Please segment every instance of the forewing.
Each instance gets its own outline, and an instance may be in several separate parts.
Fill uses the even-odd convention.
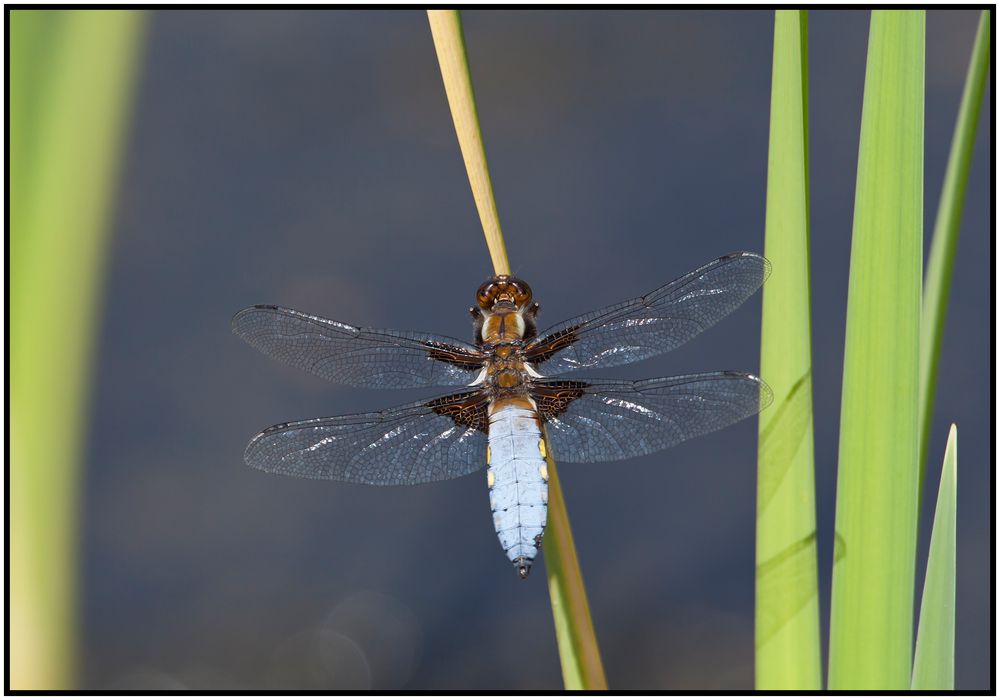
[[[537,381],[532,388],[532,395],[547,429],[547,434],[555,459],[564,462],[606,462],[650,454],[695,437],[721,429],[757,413],[771,403],[771,389],[756,376],[735,372],[707,373],[636,381]]]
[[[476,391],[451,395],[376,412],[300,421],[276,425],[255,436],[246,448],[245,459],[248,465],[266,472],[308,478],[376,485],[409,485],[450,479],[472,473],[486,465],[487,400],[484,393]]]
[[[241,310],[232,321],[233,332],[259,350],[287,364],[310,372],[330,381],[359,387],[395,389],[435,386],[458,386],[472,384],[484,366],[485,356],[475,347],[451,338],[420,333],[361,328],[284,308],[260,305]]]
[[[526,357],[542,374],[553,375],[581,369],[616,366],[642,360],[674,349],[713,325],[738,307],[762,285],[770,270],[770,263],[759,254],[740,252],[722,257],[644,296],[574,318],[548,329],[526,348]]]

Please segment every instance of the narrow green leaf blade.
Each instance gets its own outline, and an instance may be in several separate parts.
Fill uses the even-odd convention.
[[[765,253],[774,269],[764,288],[761,352],[761,374],[773,389],[778,402],[761,414],[759,422],[755,634],[755,682],[757,689],[820,689],[821,674],[815,515],[808,250],[808,144],[807,15],[805,11],[779,10],[775,16]]]
[[[938,494],[921,605],[911,690],[954,690],[954,654],[956,583],[957,458],[957,427],[951,424],[944,457]]]
[[[943,337],[951,280],[974,141],[987,78],[990,66],[991,19],[989,10],[984,10],[981,15],[966,79],[939,202],[927,266],[921,324],[920,388],[920,424],[921,436],[919,461],[922,487],[933,407],[937,370]]]
[[[922,260],[924,65],[925,17],[923,11],[874,11],[872,15],[865,82],[849,282],[838,473],[829,660],[830,689],[906,689],[910,683],[918,482],[918,366]]]

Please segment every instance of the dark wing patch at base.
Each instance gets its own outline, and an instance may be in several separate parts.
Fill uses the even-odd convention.
[[[525,355],[527,361],[536,364],[544,362],[561,350],[576,342],[578,338],[576,332],[582,324],[564,328],[542,339],[537,340],[526,348]]]
[[[465,428],[471,428],[487,434],[489,425],[488,412],[488,397],[482,389],[477,391],[467,392],[439,397],[427,403],[427,407],[439,415],[449,417],[459,426]]]
[[[443,362],[469,372],[479,372],[484,366],[487,357],[480,355],[473,355],[462,348],[438,341],[425,341],[424,345],[429,349],[428,356],[433,360]]]
[[[571,402],[583,396],[589,386],[588,382],[576,381],[548,381],[533,384],[530,389],[530,393],[536,404],[539,415],[543,421],[547,422],[562,414],[568,409]]]

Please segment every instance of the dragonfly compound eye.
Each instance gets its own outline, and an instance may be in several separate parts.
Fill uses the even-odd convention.
[[[492,306],[493,300],[497,293],[497,287],[495,283],[491,281],[489,281],[480,286],[476,294],[477,303],[481,309],[488,309]]]
[[[517,279],[511,279],[509,283],[508,291],[513,294],[515,304],[521,308],[531,302],[532,296],[532,292],[530,286],[524,281]]]

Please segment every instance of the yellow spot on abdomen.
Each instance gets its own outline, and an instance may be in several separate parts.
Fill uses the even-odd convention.
[[[540,454],[543,458],[547,457],[546,447],[544,438],[540,438],[538,446]]]
[[[539,467],[539,472],[543,481],[548,481],[547,465],[544,463]]]
[[[494,485],[495,481],[495,477],[494,473],[492,469],[488,469],[487,474],[488,488],[492,489]]]
[[[487,446],[486,460],[488,465],[491,464],[491,450],[489,446]]]

